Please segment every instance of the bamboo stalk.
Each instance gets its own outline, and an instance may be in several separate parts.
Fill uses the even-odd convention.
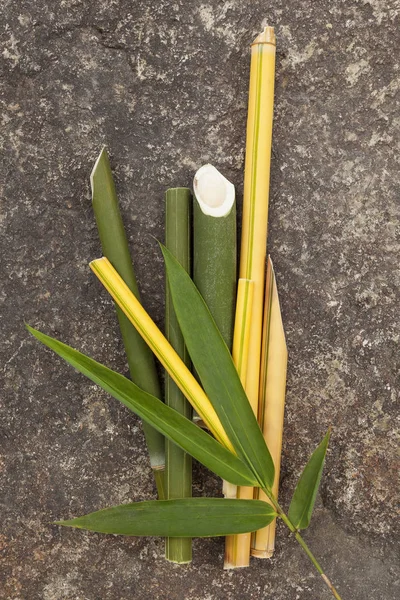
[[[174,188],[166,191],[166,214],[165,245],[177,259],[184,268],[190,273],[190,264],[191,210],[192,200],[190,190],[186,188]],[[167,438],[166,443],[166,465],[165,478],[167,499],[187,498],[192,496],[192,460],[190,455],[186,453]],[[169,289],[167,284],[166,289],[166,306],[165,325],[166,337],[188,368],[190,367],[190,360],[171,300]],[[174,538],[165,539],[165,556],[169,561],[181,564],[192,562],[192,538]],[[165,398],[166,404],[189,419],[192,419],[192,408],[170,375],[166,371],[165,384]]]
[[[236,367],[243,386],[246,389],[249,344],[250,340],[251,310],[254,286],[252,281],[239,278],[234,331],[232,357]],[[234,561],[238,562],[237,553],[237,542],[246,548],[248,543],[244,544],[241,541],[241,536],[236,535],[226,536],[225,543],[225,551],[224,568],[227,569],[240,565],[233,565]],[[223,486],[223,493],[226,498],[237,498],[238,487],[224,481]],[[249,562],[249,552],[246,557],[239,562]],[[242,534],[245,536],[249,534]]]
[[[255,414],[258,410],[259,377],[263,302],[266,253],[270,167],[274,90],[275,50],[275,39],[273,27],[266,27],[264,31],[256,38],[251,47],[251,65],[246,148],[242,231],[240,263],[240,277],[254,281],[254,292],[248,373],[249,382],[248,395]]]
[[[193,185],[195,198],[194,207],[194,239],[193,280],[206,303],[225,342],[231,351],[232,345],[235,310],[237,276],[236,207],[234,186],[212,165],[207,164],[203,166],[196,172]]]
[[[255,39],[251,47],[251,61],[246,146],[242,231],[239,277],[254,281],[254,293],[253,297],[246,392],[254,412],[258,414],[259,384],[264,285],[268,216],[268,210],[274,93],[275,55],[275,36],[273,27],[265,27],[264,31]],[[231,567],[248,566],[249,562],[251,540],[249,536],[237,536],[231,559]],[[237,491],[240,498],[253,498],[253,489],[242,488]]]
[[[272,490],[274,497],[278,498],[284,414],[287,365],[287,349],[280,308],[278,293],[273,266],[271,259],[268,257],[263,328],[260,387],[260,401],[259,422],[275,466],[275,478]],[[259,558],[270,558],[274,552],[276,519],[271,524],[253,534],[251,555]],[[268,501],[267,497],[262,490],[255,489],[255,498]]]
[[[193,182],[194,195],[193,226],[193,280],[206,303],[227,346],[231,350],[232,344],[234,311],[237,273],[236,207],[234,186],[212,165],[206,163],[195,174]],[[192,418],[200,427],[204,427],[204,423],[195,411]]]
[[[140,303],[127,286],[106,257],[102,257],[91,262],[89,266],[126,315],[175,382],[217,440],[234,454],[234,449],[209,399],[199,384]]]
[[[92,192],[92,203],[103,252],[118,272],[130,290],[141,301],[133,268],[126,235],[119,208],[115,186],[107,153],[104,147],[94,166],[90,177]],[[153,357],[151,351],[120,308],[116,305],[116,310],[131,377],[135,384],[144,390],[161,399],[161,391]],[[164,499],[165,440],[163,436],[149,425],[143,421],[143,427],[159,498]]]

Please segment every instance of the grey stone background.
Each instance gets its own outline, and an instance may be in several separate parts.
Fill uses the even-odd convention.
[[[0,599],[12,600],[228,599],[327,600],[331,597],[294,541],[280,528],[276,556],[269,562],[253,560],[249,570],[223,572],[223,540],[195,540],[193,565],[181,568],[164,562],[161,539],[124,539],[61,529],[48,523],[117,503],[155,497],[140,425],[135,417],[27,336],[23,320],[60,338],[123,373],[127,371],[111,302],[88,268],[88,262],[101,254],[90,202],[89,173],[103,143],[109,148],[122,208],[145,305],[160,325],[163,320],[163,265],[152,235],[163,238],[163,193],[168,186],[189,186],[195,169],[209,160],[236,184],[241,203],[250,42],[266,23],[275,25],[278,43],[269,246],[276,267],[290,355],[282,476],[282,502],[286,504],[304,462],[331,423],[333,436],[314,519],[306,537],[346,600],[393,599],[400,597],[398,559],[398,426],[399,238],[399,34],[399,0],[289,0],[285,2],[106,0],[88,1],[2,0],[2,78],[1,311],[1,452]],[[195,494],[219,494],[220,482],[196,465]]]

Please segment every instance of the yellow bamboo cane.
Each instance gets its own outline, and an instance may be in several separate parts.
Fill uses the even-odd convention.
[[[275,477],[272,489],[274,496],[278,496],[284,413],[287,364],[287,350],[280,308],[278,293],[272,262],[268,257],[265,298],[265,307],[263,323],[263,332],[260,385],[260,399],[259,422],[275,466]],[[251,555],[259,558],[270,558],[274,552],[276,519],[270,525],[254,533],[252,537],[252,544]],[[255,498],[268,501],[264,493],[260,489],[255,489]]]
[[[251,62],[247,128],[241,249],[239,277],[253,281],[254,289],[251,311],[251,322],[246,385],[245,389],[254,412],[258,415],[259,383],[262,322],[264,298],[264,285],[268,216],[268,210],[274,93],[275,59],[275,36],[273,27],[265,27],[264,31],[255,39],[251,47]],[[230,568],[249,565],[251,535],[241,535],[235,537],[230,553]],[[253,498],[253,488],[238,488],[238,498]]]
[[[119,275],[106,257],[94,260],[89,264],[92,270],[143,338],[188,400],[198,413],[214,436],[226,447],[233,452],[233,448],[219,419],[210,401],[201,387],[179,356]]]
[[[250,340],[248,374],[248,397],[256,415],[258,410],[259,377],[260,361],[266,251],[271,150],[274,95],[275,53],[275,39],[273,27],[266,27],[262,33],[255,39],[251,47],[250,85],[247,128],[242,230],[240,262],[240,277],[254,281],[254,291]]]

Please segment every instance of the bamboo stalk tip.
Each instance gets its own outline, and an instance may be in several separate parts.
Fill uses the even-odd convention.
[[[166,190],[166,194],[167,196],[171,194],[182,193],[190,194],[191,193],[189,188],[185,187],[172,187],[174,188],[169,188]]]
[[[94,179],[97,171],[100,164],[104,161],[106,162],[107,166],[109,166],[109,162],[108,155],[106,148],[106,146],[103,146],[96,160],[90,175],[90,181],[92,192],[93,192],[94,183]]]
[[[276,46],[276,39],[274,31],[274,28],[270,26],[266,26],[262,32],[256,37],[252,44],[252,45],[259,44],[271,44],[275,46]]]

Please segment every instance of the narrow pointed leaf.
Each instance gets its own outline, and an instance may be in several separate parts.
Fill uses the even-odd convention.
[[[289,509],[288,516],[293,525],[298,529],[303,529],[307,528],[310,522],[313,509],[321,478],[327,449],[330,436],[330,431],[329,429],[322,441],[313,453],[304,469],[294,492]]]
[[[263,501],[210,498],[196,498],[155,501],[146,501],[117,506],[95,512],[75,519],[57,522],[57,524],[104,533],[137,536],[188,537],[201,537],[222,536],[227,534],[249,532],[254,531],[269,524],[276,515],[271,507]]]
[[[186,418],[167,406],[158,399],[140,389],[130,380],[88,357],[67,345],[28,326],[28,330],[40,341],[55,352],[67,362],[105,390],[139,416],[154,427],[219,476],[237,485],[256,485],[254,476],[248,467],[240,459],[225,448],[217,441]]]
[[[270,487],[274,479],[274,467],[273,462],[256,419],[244,390],[228,349],[203,299],[189,276],[168,250],[161,245],[164,257],[173,304],[190,356],[207,394],[238,456],[248,464],[263,487]]]

